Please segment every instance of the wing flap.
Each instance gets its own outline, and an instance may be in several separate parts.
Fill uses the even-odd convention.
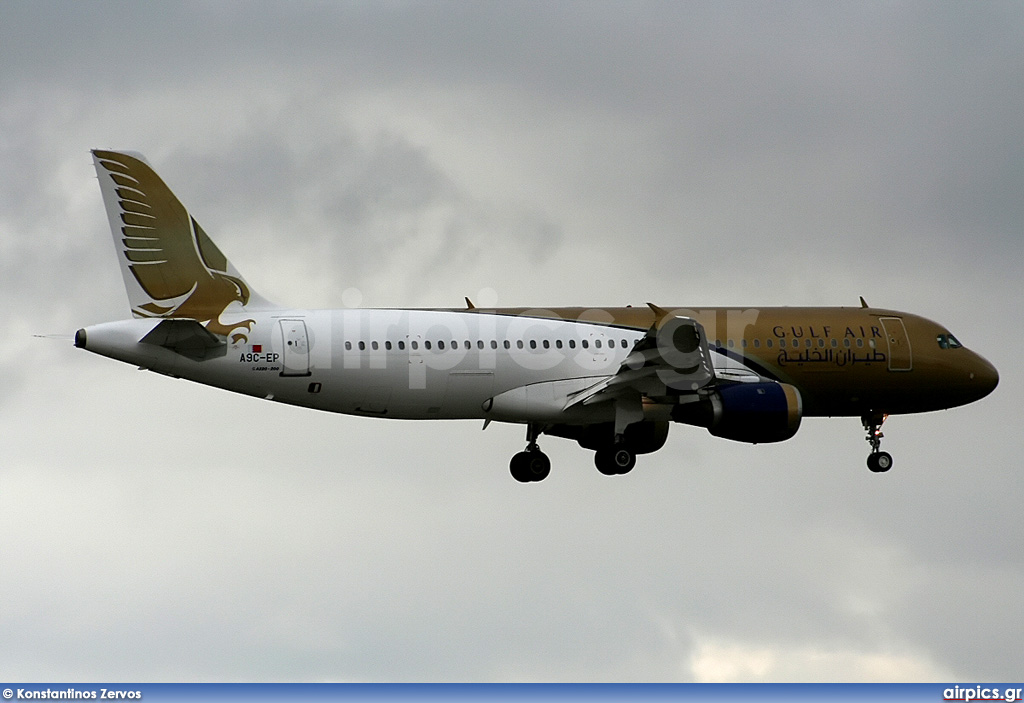
[[[693,394],[715,381],[715,371],[705,332],[701,324],[692,318],[676,315],[656,306],[649,304],[658,316],[653,324],[636,344],[615,373],[582,390],[570,395],[565,406],[565,411],[577,405],[590,405],[601,402],[641,396],[652,397],[675,396]]]

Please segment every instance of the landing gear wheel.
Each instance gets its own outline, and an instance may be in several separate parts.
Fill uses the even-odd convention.
[[[870,471],[877,473],[882,473],[888,471],[894,463],[890,454],[880,450],[881,440],[884,436],[880,429],[888,416],[883,413],[876,412],[862,416],[861,421],[867,433],[866,439],[871,447],[871,452],[867,460],[867,465]]]
[[[893,461],[891,456],[888,452],[880,451],[871,453],[867,460],[868,467],[872,472],[879,473],[883,473],[887,471],[892,467]]]
[[[624,447],[619,446],[608,450],[599,450],[595,452],[595,464],[600,473],[607,475],[619,475],[627,473],[634,468],[636,461],[636,456],[632,451]]]
[[[518,453],[513,456],[510,462],[510,472],[513,478],[519,482],[526,483],[531,481],[528,464],[529,460],[529,453],[524,451]]]
[[[530,459],[527,463],[528,473],[531,477],[530,481],[540,481],[544,479],[549,475],[551,467],[550,459],[538,449],[527,453]]]
[[[616,475],[618,472],[612,460],[611,451],[599,450],[595,452],[594,459],[595,465],[600,473],[607,476]]]
[[[625,474],[632,470],[636,464],[636,456],[632,451],[623,447],[616,447],[612,453],[612,462],[617,468],[619,474]]]
[[[524,483],[540,481],[549,475],[551,466],[549,457],[538,449],[520,452],[513,456],[510,462],[510,474],[518,481]]]

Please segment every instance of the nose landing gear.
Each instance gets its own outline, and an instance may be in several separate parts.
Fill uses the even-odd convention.
[[[867,464],[870,471],[877,473],[887,472],[892,466],[893,460],[890,454],[880,450],[881,440],[884,436],[880,428],[888,416],[884,413],[874,413],[862,416],[861,420],[867,434],[866,439],[871,447],[871,452],[868,457]]]

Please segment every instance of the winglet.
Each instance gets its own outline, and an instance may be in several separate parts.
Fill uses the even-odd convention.
[[[654,303],[647,302],[647,304],[656,315],[656,324],[667,317],[671,316],[670,312],[660,307],[653,304]]]
[[[868,308],[869,306],[866,302],[863,296],[860,296],[859,298],[861,305],[862,308]]]
[[[465,299],[467,310],[472,310],[476,309],[475,305],[472,302],[467,296]]]

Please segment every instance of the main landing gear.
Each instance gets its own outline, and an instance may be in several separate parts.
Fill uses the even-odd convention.
[[[596,450],[594,457],[595,464],[600,473],[607,475],[618,475],[625,474],[632,470],[636,463],[636,454],[622,443],[617,443],[610,448]]]
[[[527,450],[515,454],[510,461],[510,472],[517,481],[524,483],[540,481],[549,475],[551,466],[549,457],[541,451],[536,441],[542,429],[539,425],[530,422],[527,426]]]
[[[871,447],[871,452],[868,457],[867,464],[870,471],[880,473],[888,471],[892,466],[893,460],[890,454],[880,450],[881,440],[884,436],[880,429],[886,418],[887,414],[876,413],[862,416],[861,420],[867,434],[866,439]]]

